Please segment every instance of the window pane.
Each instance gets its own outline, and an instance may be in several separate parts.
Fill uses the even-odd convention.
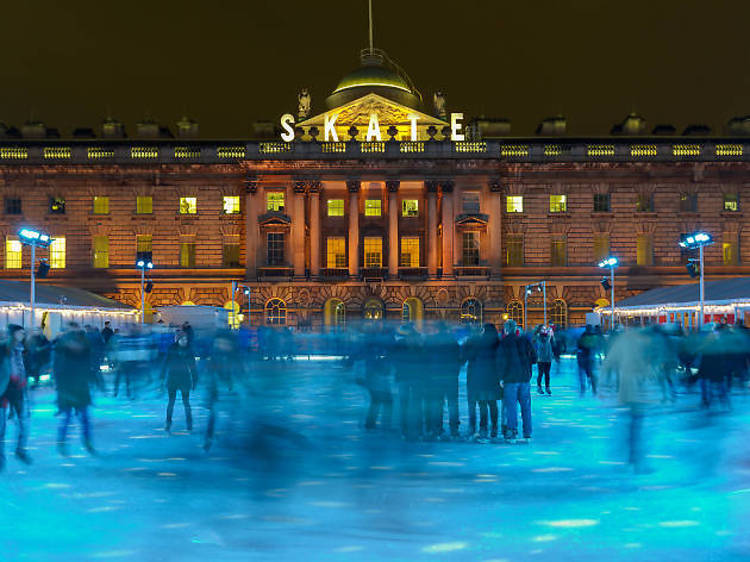
[[[364,268],[378,268],[382,267],[382,238],[378,237],[364,237]]]
[[[523,236],[514,235],[508,237],[506,240],[506,264],[510,266],[522,266],[524,262],[523,257]]]
[[[267,195],[267,211],[272,211],[277,212],[284,211],[285,206],[284,203],[284,192],[270,192],[265,195]]]
[[[9,238],[6,238],[6,248],[5,265],[7,269],[20,269],[22,266],[22,246],[21,241]]]
[[[180,197],[179,210],[180,214],[197,214],[197,197]]]
[[[152,214],[153,210],[153,198],[150,196],[138,196],[136,202],[136,214]]]
[[[637,265],[641,265],[645,266],[653,264],[653,244],[651,235],[638,235],[637,240]]]
[[[609,234],[595,234],[593,240],[594,246],[593,250],[594,256],[594,261],[599,262],[603,260],[609,256]]]
[[[567,246],[566,241],[562,239],[556,240],[551,240],[551,264],[554,266],[563,266],[567,265]]]
[[[270,325],[286,325],[286,314],[287,310],[285,302],[279,299],[271,299],[266,305],[265,309],[266,311],[266,322]]]
[[[594,194],[594,212],[610,212],[610,194]]]
[[[478,266],[480,263],[480,249],[479,234],[475,232],[465,232],[463,235],[463,266]]]
[[[697,194],[681,193],[680,196],[680,211],[685,212],[697,212]]]
[[[66,203],[64,198],[52,197],[50,200],[50,205],[49,209],[51,214],[65,214],[65,207]]]
[[[180,247],[180,267],[195,267],[195,246],[196,246],[194,242],[181,242]]]
[[[653,199],[652,195],[648,194],[639,194],[637,198],[636,207],[637,212],[653,212]]]
[[[365,202],[365,216],[381,216],[381,199],[367,199]]]
[[[223,246],[223,263],[224,267],[240,267],[240,247],[238,243],[225,243]]]
[[[480,200],[479,193],[475,193],[464,193],[462,197],[462,203],[463,213],[475,214],[480,212]]]
[[[50,268],[57,269],[61,269],[66,267],[66,239],[64,238],[54,238],[49,247],[49,262]]]
[[[327,212],[328,216],[344,216],[344,199],[329,199],[327,202]]]
[[[109,197],[100,197],[96,196],[98,197],[94,197],[93,204],[93,214],[109,214]]]
[[[506,213],[523,213],[523,196],[507,196],[506,201]]]
[[[107,236],[99,235],[93,237],[93,266],[96,268],[109,268],[109,244]]]
[[[223,210],[224,214],[236,214],[240,213],[240,196],[223,196]]]
[[[738,257],[737,246],[736,242],[730,242],[724,242],[722,245],[723,265],[738,265]]]
[[[420,241],[419,237],[401,237],[401,244],[400,267],[420,267]]]
[[[284,233],[268,233],[267,238],[267,265],[284,265]]]
[[[152,252],[152,235],[137,235],[136,239],[137,245],[137,253],[148,252]]]
[[[723,207],[724,211],[739,211],[739,199],[737,194],[724,194],[724,203]]]
[[[550,195],[550,213],[567,212],[567,200],[566,195]]]
[[[406,199],[402,201],[402,216],[407,217],[411,217],[418,216],[418,200],[414,199]]]
[[[5,213],[12,215],[18,215],[22,214],[22,203],[20,198],[5,198]]]
[[[328,268],[347,268],[345,237],[327,237],[327,259],[326,263]]]

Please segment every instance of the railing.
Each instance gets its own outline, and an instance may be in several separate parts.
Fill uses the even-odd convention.
[[[257,273],[259,279],[264,278],[289,278],[293,277],[294,273],[293,267],[287,265],[281,266],[269,266],[263,266],[258,268]]]
[[[428,274],[428,271],[426,267],[399,267],[399,278],[403,280],[421,280],[427,278]]]
[[[375,268],[364,268],[360,269],[360,277],[362,280],[369,279],[387,279],[388,275],[388,269],[383,267]]]
[[[324,280],[340,280],[348,278],[348,268],[322,268],[320,271],[320,278]]]
[[[454,267],[454,271],[457,277],[489,277],[489,267],[485,265],[475,265],[469,266],[459,265]]]

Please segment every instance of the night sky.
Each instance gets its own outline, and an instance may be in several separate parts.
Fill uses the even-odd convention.
[[[242,1],[162,0],[116,2],[35,0],[3,3],[0,121],[17,126],[32,117],[68,135],[75,126],[96,127],[108,112],[123,121],[131,135],[136,122],[148,115],[169,127],[184,113],[198,120],[204,137],[250,137],[254,120],[277,120],[282,113],[296,110],[296,94],[301,87],[311,88],[314,114],[323,110],[323,101],[343,75],[357,66],[359,49],[367,46],[367,0],[246,0]],[[541,118],[560,113],[567,116],[570,134],[605,134],[634,109],[647,119],[649,131],[655,123],[671,123],[680,130],[690,123],[703,123],[720,132],[730,116],[750,114],[750,79],[747,41],[750,1],[661,0],[618,2],[603,0],[375,0],[375,46],[383,49],[407,71],[431,106],[432,92],[439,88],[448,95],[448,110],[512,119],[512,134],[531,135]]]

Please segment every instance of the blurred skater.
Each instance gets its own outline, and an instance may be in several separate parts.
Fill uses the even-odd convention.
[[[185,413],[187,431],[192,431],[193,424],[191,407],[189,401],[190,391],[195,389],[197,382],[197,375],[194,355],[189,345],[189,340],[187,334],[180,332],[175,343],[170,346],[164,361],[161,373],[162,389],[166,378],[166,389],[168,393],[168,402],[166,416],[165,431],[171,431],[173,413],[177,392],[180,392]]]
[[[20,325],[10,324],[8,328],[8,338],[0,348],[0,471],[4,470],[6,461],[4,451],[5,434],[10,408],[10,413],[14,418],[18,427],[18,433],[15,454],[16,458],[27,465],[33,463],[26,450],[28,436],[28,418],[24,407],[27,381],[25,360],[25,331]]]

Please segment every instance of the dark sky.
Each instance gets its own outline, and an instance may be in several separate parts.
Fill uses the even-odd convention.
[[[35,0],[2,3],[0,121],[19,126],[32,116],[68,134],[74,126],[97,126],[107,112],[124,121],[132,133],[136,121],[147,115],[170,127],[185,112],[199,121],[203,137],[248,137],[255,119],[277,120],[283,112],[296,110],[296,92],[310,86],[314,110],[318,110],[341,76],[357,66],[359,50],[367,45],[367,0],[159,0],[141,1]],[[449,110],[511,119],[513,134],[530,135],[541,118],[558,113],[567,115],[570,134],[602,134],[633,109],[644,115],[650,126],[663,121],[681,128],[690,123],[706,123],[719,131],[731,116],[750,113],[749,35],[750,3],[746,0],[375,0],[375,45],[386,50],[411,76],[428,101],[436,88],[447,93]]]

